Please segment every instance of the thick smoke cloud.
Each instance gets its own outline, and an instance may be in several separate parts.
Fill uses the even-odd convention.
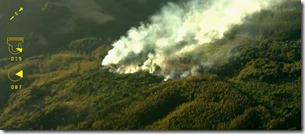
[[[234,25],[241,24],[244,17],[258,11],[279,3],[279,0],[192,0],[187,2],[182,2],[178,4],[169,3],[156,15],[152,16],[149,24],[142,24],[137,28],[132,28],[128,31],[127,36],[123,36],[118,41],[113,44],[113,49],[109,51],[107,55],[102,62],[102,65],[110,67],[112,71],[119,73],[134,73],[143,70],[155,74],[165,76],[166,79],[178,78],[195,75],[202,71],[208,71],[211,67],[220,66],[226,63],[230,57],[232,48],[236,45],[229,43],[221,44],[217,44],[216,41],[222,38],[225,32],[229,30]]]

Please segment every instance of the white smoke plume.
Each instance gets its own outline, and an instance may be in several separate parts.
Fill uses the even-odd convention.
[[[225,32],[229,30],[234,25],[241,24],[244,17],[251,14],[279,3],[279,0],[191,0],[186,2],[180,2],[179,4],[169,3],[161,9],[161,12],[151,17],[149,24],[142,24],[137,28],[132,28],[128,31],[127,36],[123,36],[118,41],[113,44],[113,49],[109,51],[107,56],[102,61],[102,66],[111,66],[113,71],[119,73],[134,73],[140,71],[148,71],[151,73],[164,76],[167,79],[180,78],[195,75],[202,71],[206,71],[210,68],[225,64],[231,55],[232,44],[215,44],[215,41],[222,38]]]

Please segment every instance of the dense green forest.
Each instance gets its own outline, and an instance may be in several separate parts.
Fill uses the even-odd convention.
[[[256,13],[246,18],[243,24],[236,25],[217,43],[232,42],[239,43],[238,47],[233,49],[233,56],[226,65],[212,69],[199,75],[175,80],[164,81],[162,77],[152,75],[147,72],[140,72],[133,74],[118,74],[110,72],[101,66],[101,61],[110,49],[115,38],[109,37],[93,37],[74,40],[69,43],[62,50],[46,54],[31,57],[19,64],[10,63],[8,58],[0,61],[3,66],[0,70],[0,83],[1,87],[0,94],[0,129],[9,130],[104,130],[301,130],[301,56],[302,44],[301,40],[302,16],[301,5],[299,1],[287,1],[283,5]],[[23,68],[26,73],[22,90],[9,90],[6,71],[13,66]]]

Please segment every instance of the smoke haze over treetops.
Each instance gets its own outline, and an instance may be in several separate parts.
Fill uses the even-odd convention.
[[[119,73],[134,73],[143,70],[155,74],[164,76],[168,79],[174,78],[178,78],[195,75],[200,71],[206,71],[214,66],[222,65],[226,63],[231,55],[231,49],[238,44],[232,44],[228,43],[222,44],[215,44],[215,41],[222,38],[225,32],[229,30],[234,25],[241,24],[244,17],[261,10],[280,3],[280,0],[192,0],[177,4],[169,3],[163,7],[159,13],[151,17],[149,24],[142,24],[137,28],[132,28],[128,31],[127,36],[123,36],[118,41],[113,44],[113,49],[109,51],[107,56],[102,60],[102,65],[107,66],[113,66],[112,71]]]

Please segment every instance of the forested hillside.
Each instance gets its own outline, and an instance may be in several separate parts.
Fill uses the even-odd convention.
[[[147,72],[140,72],[133,74],[120,74],[109,72],[106,67],[101,66],[101,61],[112,47],[110,44],[116,40],[112,37],[93,37],[74,40],[64,46],[62,50],[28,58],[17,66],[24,69],[26,73],[23,90],[9,90],[6,71],[13,66],[6,58],[0,61],[3,66],[0,70],[0,83],[1,87],[0,94],[0,129],[9,130],[122,130],[301,130],[301,52],[302,48],[301,33],[302,14],[300,1],[288,1],[280,6],[259,12],[245,18],[244,23],[235,26],[225,34],[224,38],[216,42],[219,44],[231,42],[240,44],[232,50],[233,56],[227,64],[213,68],[196,76],[192,76],[184,78],[165,81],[163,77],[152,75]],[[128,4],[126,0],[121,5]],[[140,6],[131,9],[141,8]]]

